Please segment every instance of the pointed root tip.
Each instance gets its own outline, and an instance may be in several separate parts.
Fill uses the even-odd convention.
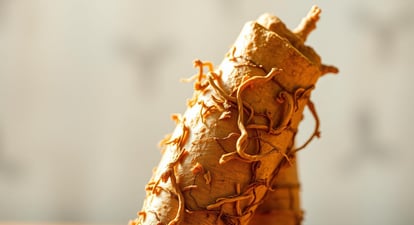
[[[339,69],[337,67],[329,65],[326,65],[322,64],[320,68],[321,74],[322,75],[326,75],[324,74],[331,73],[335,74],[339,73]]]
[[[228,154],[224,154],[224,156],[223,154],[219,160],[219,163],[220,165],[225,163],[231,159],[228,158],[230,158]]]
[[[200,66],[201,64],[202,66],[202,61],[199,59],[195,59],[193,62],[193,66],[196,67]]]
[[[316,5],[312,6],[312,7],[308,13],[307,17],[310,18],[315,18],[319,19],[320,13],[322,12],[320,8]]]
[[[307,16],[303,18],[301,22],[294,31],[295,34],[304,42],[305,42],[310,33],[316,28],[316,24],[318,21],[320,17],[321,10],[318,6],[314,5],[310,10],[307,15]]]

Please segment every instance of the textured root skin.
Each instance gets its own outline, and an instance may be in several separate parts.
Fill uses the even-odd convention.
[[[280,20],[274,16],[264,15],[255,22],[248,22],[233,46],[216,71],[211,63],[196,60],[194,64],[200,71],[194,78],[195,93],[192,99],[188,101],[188,108],[183,116],[173,116],[178,125],[172,134],[162,141],[163,155],[159,164],[146,188],[147,194],[143,207],[135,221],[131,221],[131,225],[144,224],[207,224],[246,224],[254,217],[257,208],[263,209],[269,196],[273,196],[276,181],[283,161],[290,161],[289,154],[293,153],[294,138],[304,109],[309,103],[310,93],[313,89],[318,78],[327,71],[337,71],[331,67],[323,65],[318,55],[310,47],[303,45],[305,30],[301,37],[288,30]],[[317,19],[310,18],[308,23],[315,23]],[[305,23],[306,29],[313,26]],[[206,66],[209,72],[204,72]]]
[[[262,204],[257,209],[253,217],[247,225],[264,225],[268,224],[275,225],[300,225],[303,218],[303,212],[300,207],[300,185],[297,172],[297,163],[294,156],[292,156],[291,164],[285,163],[280,169],[276,178],[272,182],[272,189],[268,191],[267,195],[266,195]]]

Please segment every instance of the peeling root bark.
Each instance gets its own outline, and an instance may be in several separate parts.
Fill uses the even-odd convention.
[[[195,60],[194,65],[200,72],[188,80],[194,80],[194,95],[188,102],[188,108],[184,114],[172,116],[178,125],[173,133],[162,141],[163,156],[146,188],[147,194],[143,207],[136,220],[130,222],[134,225],[219,224],[253,224],[258,221],[265,221],[270,224],[282,224],[271,221],[265,216],[267,212],[279,218],[291,217],[295,220],[283,224],[300,224],[302,213],[299,207],[299,195],[294,154],[298,149],[294,150],[294,139],[305,107],[309,107],[318,123],[315,132],[310,139],[319,135],[319,120],[310,98],[311,93],[319,77],[328,72],[338,72],[335,67],[323,65],[320,58],[312,48],[303,43],[314,28],[319,17],[320,10],[315,6],[295,31],[291,32],[277,17],[268,14],[261,16],[257,21],[247,22],[236,41],[220,65],[215,69],[212,63]]]

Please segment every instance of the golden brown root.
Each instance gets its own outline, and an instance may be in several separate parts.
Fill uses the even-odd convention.
[[[130,225],[175,225],[179,224],[226,225],[246,225],[253,217],[263,221],[267,219],[262,214],[268,212],[278,218],[292,217],[292,221],[298,224],[302,215],[299,206],[298,184],[295,165],[288,156],[293,154],[292,146],[304,108],[308,105],[316,120],[315,132],[305,146],[319,133],[319,120],[313,105],[309,99],[318,79],[323,73],[335,71],[334,67],[324,66],[315,51],[303,43],[319,17],[319,10],[313,9],[297,33],[293,33],[276,17],[269,15],[261,16],[257,22],[248,22],[220,66],[215,70],[211,62],[195,61],[194,66],[198,68],[198,73],[193,78],[195,91],[192,99],[188,101],[188,108],[182,116],[176,114],[172,118],[178,124],[173,133],[162,141],[163,155],[159,164],[146,188],[147,196],[137,219]],[[204,72],[204,67],[208,67],[208,72]]]
[[[298,27],[296,29],[295,27],[294,33],[303,41],[301,42],[305,42],[309,34],[316,28],[316,24],[318,21],[320,17],[321,10],[319,7],[315,6],[313,6],[306,17],[302,19],[302,20]]]
[[[272,182],[272,189],[267,194],[262,204],[257,209],[252,219],[248,225],[299,225],[303,218],[303,212],[300,206],[300,185],[297,172],[297,162],[293,156],[291,164],[286,164],[285,166],[281,167],[276,178]]]

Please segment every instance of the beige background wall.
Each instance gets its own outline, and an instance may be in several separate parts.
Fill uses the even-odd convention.
[[[108,224],[126,224],[140,208],[145,194],[144,187],[159,159],[158,141],[175,127],[168,115],[185,110],[185,100],[191,96],[192,85],[178,82],[180,78],[192,76],[196,71],[192,66],[193,59],[209,60],[218,64],[246,21],[254,19],[263,12],[270,12],[278,15],[293,29],[314,3],[323,9],[322,20],[308,42],[322,55],[326,62],[337,65],[341,71],[339,76],[326,76],[319,82],[313,98],[322,121],[322,139],[314,141],[307,149],[300,153],[300,174],[303,184],[303,206],[306,211],[305,225],[363,225],[414,224],[414,175],[413,150],[414,112],[412,87],[414,82],[412,53],[414,49],[414,2],[401,0],[393,1],[378,0],[360,1],[355,0],[329,1],[279,0],[267,1],[227,0],[199,1],[67,0],[0,0],[0,221],[52,222],[57,221]],[[301,128],[300,140],[304,141],[314,127],[308,112]]]

